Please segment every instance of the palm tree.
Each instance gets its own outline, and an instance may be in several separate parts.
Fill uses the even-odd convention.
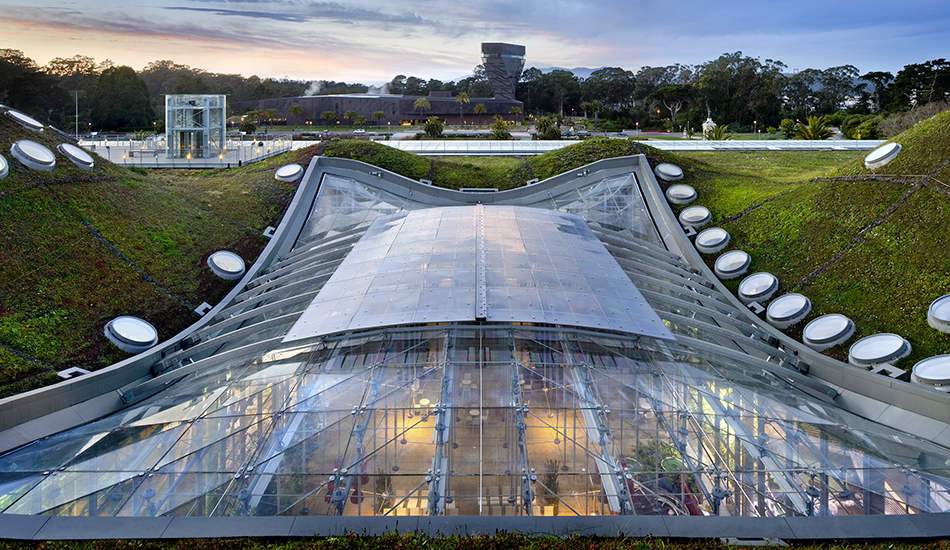
[[[512,106],[509,110],[509,114],[512,115],[517,116],[522,114],[522,110],[518,107],[516,106]]]
[[[462,113],[463,105],[470,103],[470,99],[468,93],[464,92],[459,92],[454,101],[460,106],[460,112],[459,125],[461,126],[463,122]]]
[[[830,137],[832,134],[831,130],[826,126],[824,117],[808,116],[805,124],[798,124],[795,130],[795,135],[797,139],[808,140],[824,140]]]
[[[365,124],[367,119],[364,115],[357,115],[355,119],[355,123],[357,126],[361,126]]]
[[[473,112],[474,113],[480,115],[487,113],[487,109],[485,105],[486,104],[480,103],[474,107]],[[479,118],[479,123],[480,121],[480,116]]]
[[[329,110],[325,111],[321,114],[321,118],[327,121],[327,126],[329,126],[331,122],[338,120],[338,116],[336,111]]]
[[[293,104],[289,109],[289,114],[294,115],[295,122],[295,126],[297,122],[299,115],[303,114],[304,110],[301,105],[297,104]]]
[[[379,121],[386,118],[385,112],[381,111],[375,111],[371,116],[371,117],[377,124],[378,127],[379,125]]]
[[[422,111],[426,111],[431,109],[431,105],[426,97],[419,97],[415,102],[413,108],[420,111],[420,119],[422,116]]]
[[[351,109],[346,111],[345,112],[343,116],[344,121],[345,120],[354,120],[357,115],[356,111]]]
[[[713,128],[705,135],[706,139],[711,140],[728,140],[733,138],[734,136],[732,133],[728,132],[728,126],[723,124],[724,125],[718,125]]]
[[[277,116],[278,113],[276,109],[266,109],[263,113],[268,122],[268,126],[272,125],[273,121]]]

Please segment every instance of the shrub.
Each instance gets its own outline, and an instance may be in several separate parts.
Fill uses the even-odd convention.
[[[423,131],[429,136],[434,138],[442,135],[444,127],[442,121],[438,117],[434,116],[430,116],[426,121],[423,126]]]

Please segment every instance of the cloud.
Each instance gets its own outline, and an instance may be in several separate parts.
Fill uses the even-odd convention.
[[[299,23],[307,21],[308,18],[295,15],[243,10],[229,10],[217,8],[174,7],[165,7],[164,10],[207,12],[222,16],[235,16],[255,18],[266,19],[278,21]]]

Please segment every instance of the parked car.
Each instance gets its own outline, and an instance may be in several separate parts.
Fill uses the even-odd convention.
[[[365,134],[366,130],[362,128],[360,128],[353,131],[354,134]]]

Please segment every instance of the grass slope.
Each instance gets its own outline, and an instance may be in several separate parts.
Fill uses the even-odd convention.
[[[164,340],[198,320],[191,310],[202,302],[215,304],[233,287],[233,283],[216,278],[204,262],[213,251],[228,248],[251,264],[266,244],[261,232],[269,225],[276,225],[296,186],[274,180],[273,171],[289,161],[310,159],[314,150],[299,151],[233,170],[136,173],[97,157],[95,169],[83,172],[58,153],[56,168],[48,173],[31,170],[9,158],[10,174],[0,181],[0,398],[58,381],[54,371],[74,366],[95,370],[130,356],[113,346],[102,334],[106,322],[118,315],[136,315],[154,324]],[[11,143],[23,139],[36,141],[54,150],[61,139],[52,132],[31,133],[4,116],[0,117],[0,144],[8,151]]]
[[[779,294],[795,290],[811,298],[814,308],[807,319],[787,332],[799,340],[805,323],[820,315],[837,312],[849,316],[858,325],[855,337],[825,353],[846,361],[850,344],[867,335],[892,331],[910,340],[914,350],[896,365],[909,370],[920,359],[950,352],[950,337],[926,325],[927,306],[937,297],[950,293],[950,250],[944,229],[950,219],[950,189],[944,185],[950,175],[950,112],[944,112],[893,139],[904,147],[899,157],[887,166],[871,171],[862,166],[866,153],[831,152],[817,153],[681,153],[687,167],[685,182],[697,188],[699,203],[713,211],[715,223],[732,234],[730,248],[748,251],[754,260],[749,271],[768,271],[780,278]],[[738,286],[737,280],[726,283],[734,292]]]

